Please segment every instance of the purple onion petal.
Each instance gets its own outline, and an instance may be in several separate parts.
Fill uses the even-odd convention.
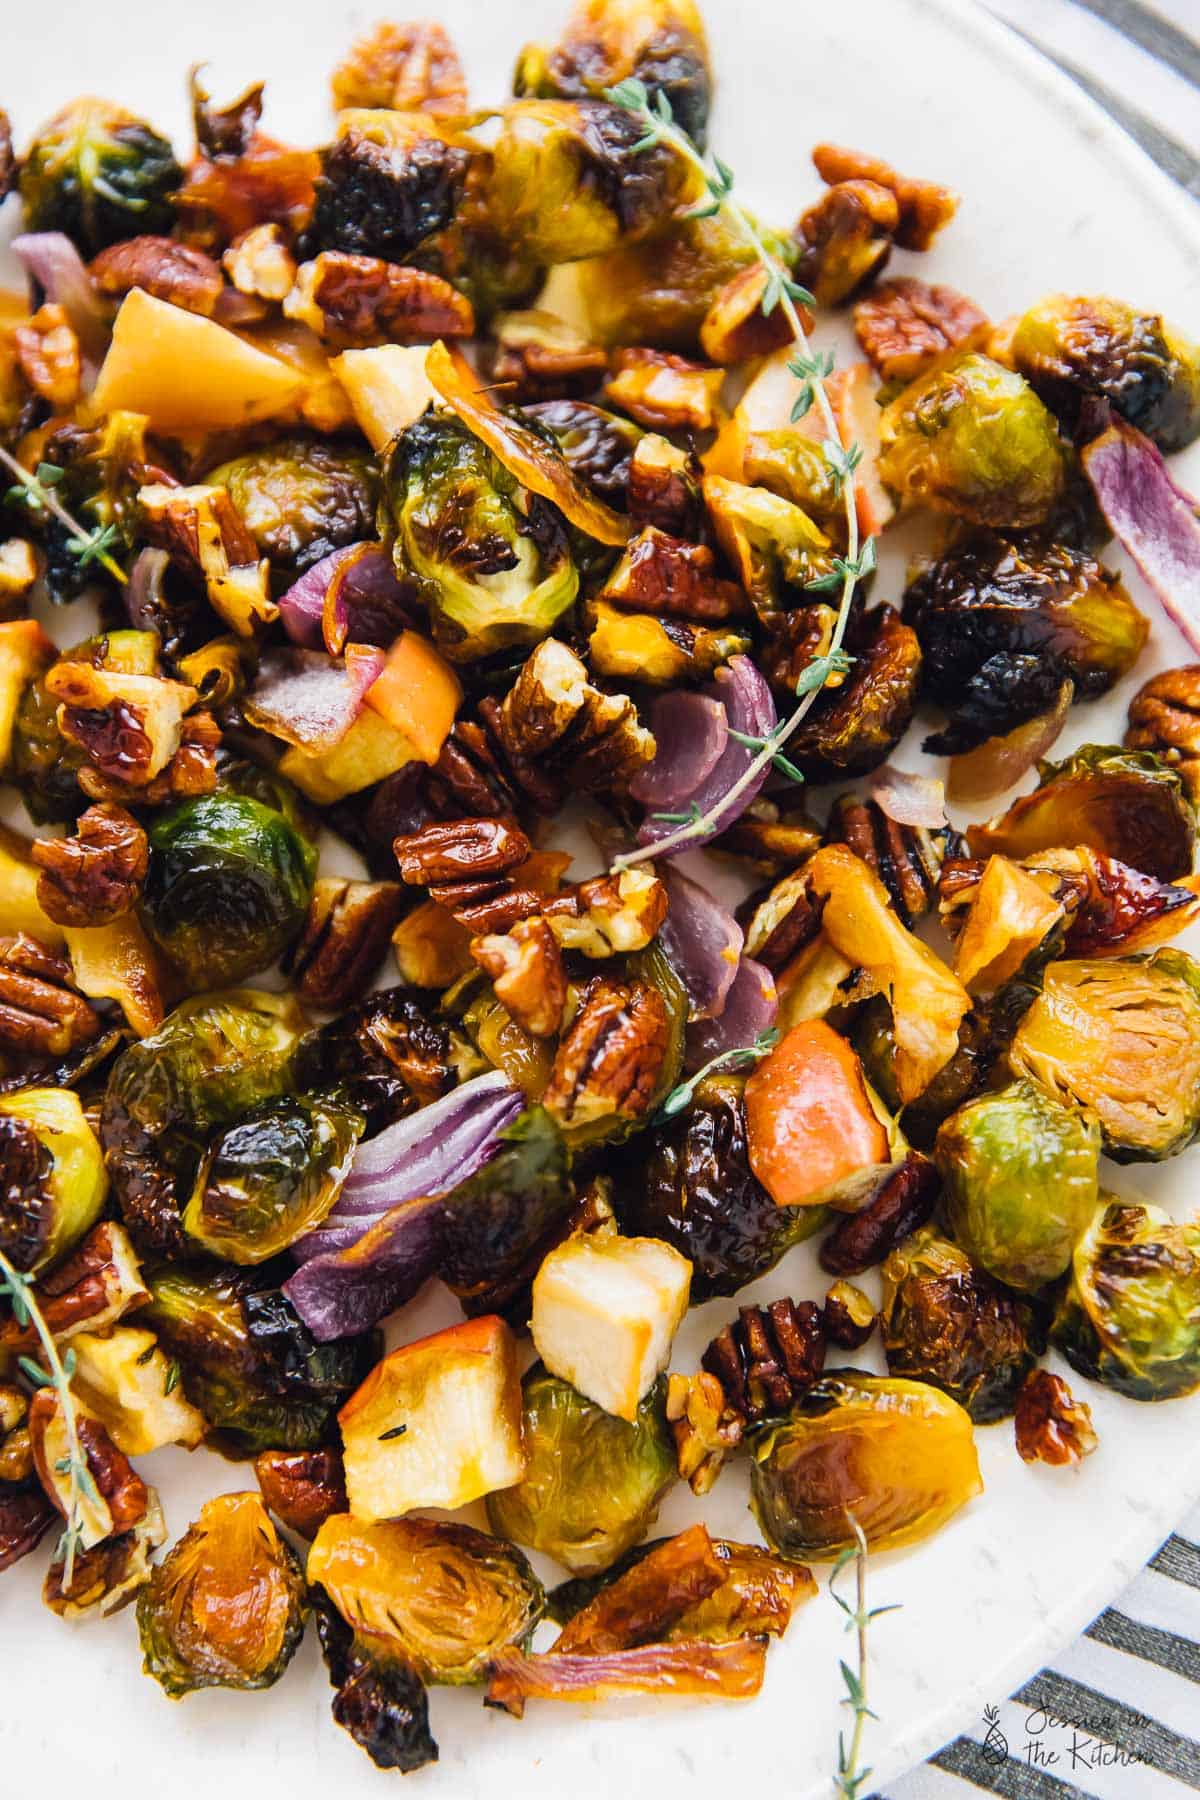
[[[701,885],[665,863],[660,874],[668,892],[669,909],[659,934],[660,944],[688,994],[690,1017],[694,1020],[711,1019],[721,1014],[738,971],[744,933],[731,914]]]
[[[420,1196],[408,1199],[381,1217],[349,1247],[311,1257],[284,1285],[283,1292],[318,1342],[327,1342],[366,1331],[413,1298],[434,1271],[440,1254],[440,1227],[444,1204],[442,1196]]]
[[[760,1034],[774,1025],[778,1010],[778,998],[773,976],[764,966],[744,956],[739,964],[722,1012],[718,1018],[697,1021],[687,1027],[685,1063],[689,1072],[694,1072],[715,1057],[732,1050],[753,1045]]]
[[[1159,450],[1137,429],[1119,420],[1082,451],[1084,467],[1104,516],[1194,651],[1200,653],[1200,522],[1196,499],[1175,483]]]
[[[361,542],[334,550],[307,569],[280,598],[279,605],[285,631],[294,642],[313,649],[325,647],[322,627],[326,600],[331,586],[338,581],[334,611],[342,639],[389,647],[405,626],[414,623],[408,590],[397,575],[390,553],[381,544]]]
[[[310,649],[321,649],[323,645],[322,623],[326,593],[330,583],[342,563],[357,554],[359,546],[351,545],[333,551],[308,568],[281,596],[278,604],[284,629],[293,642]]]
[[[870,796],[888,818],[901,825],[936,830],[947,826],[944,785],[942,781],[887,766],[873,775],[870,786]]]
[[[21,261],[28,275],[40,286],[49,302],[61,306],[78,340],[86,375],[93,380],[106,352],[111,332],[109,314],[73,242],[62,232],[39,232],[20,234],[12,240],[11,248]]]
[[[711,817],[708,828],[692,837],[687,848],[700,844],[732,825],[758,795],[770,771],[769,762],[733,801],[726,798],[749,768],[757,752],[734,740],[732,734],[716,764],[695,790],[685,797],[685,805]],[[716,672],[714,694],[726,710],[728,731],[758,738],[765,737],[778,723],[775,705],[765,679],[747,656],[736,656]],[[678,826],[665,819],[647,817],[638,833],[639,844],[653,844],[670,835]]]
[[[715,767],[728,743],[728,722],[725,709],[718,699],[693,691],[675,691],[659,696],[651,710],[650,725],[656,741],[656,757],[640,771],[629,786],[632,797],[649,809],[673,809],[686,802]]]

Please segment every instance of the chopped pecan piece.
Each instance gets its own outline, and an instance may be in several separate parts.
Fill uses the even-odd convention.
[[[711,303],[700,327],[699,340],[705,356],[716,365],[733,366],[754,357],[764,356],[792,341],[793,331],[783,307],[776,303],[768,314],[762,309],[769,276],[766,266],[756,261],[736,274],[720,289]],[[804,329],[811,330],[812,316],[806,307],[798,307]]]
[[[101,293],[119,299],[136,286],[162,300],[206,317],[211,316],[225,285],[220,266],[204,252],[166,237],[149,235],[123,240],[101,251],[90,264],[91,278]]]
[[[335,70],[331,81],[334,109],[377,108],[425,112],[434,116],[458,117],[468,110],[466,78],[453,43],[441,25],[430,21],[401,23],[381,22],[357,40],[346,58]]]
[[[720,394],[725,372],[670,353],[644,348],[626,348],[614,352],[613,369],[604,389],[606,399],[643,425],[655,430],[686,429],[702,431],[714,429],[721,419]]]
[[[437,886],[500,876],[525,862],[531,854],[531,842],[519,829],[498,819],[470,818],[442,823],[433,823],[416,832],[395,838],[394,849],[402,879],[409,885]]]
[[[720,1381],[712,1374],[703,1371],[693,1376],[669,1374],[665,1410],[675,1438],[678,1473],[699,1497],[710,1490],[726,1460],[740,1445],[744,1432],[744,1419],[728,1406]]]
[[[561,1024],[567,997],[567,978],[557,939],[545,918],[535,916],[516,923],[508,933],[477,937],[471,943],[471,955],[491,978],[496,997],[523,1029],[536,1038],[555,1036]]]
[[[105,1221],[95,1226],[63,1262],[39,1278],[35,1289],[38,1304],[48,1328],[56,1339],[67,1339],[79,1331],[105,1332],[129,1312],[151,1298],[141,1279],[140,1265],[124,1227],[113,1221]],[[31,1324],[23,1327],[14,1318],[0,1322],[0,1354],[32,1351],[36,1346],[37,1336]]]
[[[57,1555],[48,1570],[43,1589],[43,1602],[58,1615],[71,1620],[89,1616],[108,1617],[127,1605],[151,1578],[151,1554],[166,1542],[166,1527],[157,1491],[148,1487],[145,1515],[131,1528],[75,1555],[71,1585],[64,1587],[65,1562]]]
[[[99,1421],[76,1411],[76,1434],[91,1476],[91,1486],[84,1486],[79,1502],[80,1542],[85,1551],[113,1536],[132,1529],[146,1516],[150,1492]],[[70,1508],[69,1441],[60,1397],[55,1390],[43,1387],[32,1398],[29,1420],[36,1470],[48,1499],[62,1517],[68,1517]]]
[[[725,1326],[708,1345],[701,1358],[702,1368],[720,1383],[726,1408],[747,1424],[780,1415],[817,1377],[824,1367],[825,1341],[820,1308],[812,1301],[795,1302],[785,1297],[764,1307],[740,1307],[738,1319]]]
[[[647,525],[631,541],[598,597],[623,609],[705,622],[718,622],[750,613],[749,602],[741,587],[718,576],[714,552],[705,545],[688,543]]]
[[[239,636],[250,637],[258,627],[274,622],[279,612],[269,596],[269,562],[259,557],[256,544],[224,487],[207,485],[183,487],[154,483],[141,487],[138,496],[147,540],[168,552],[174,564],[204,589],[214,610]]]
[[[525,663],[512,689],[491,717],[504,750],[514,769],[537,763],[560,779],[562,789],[582,793],[624,790],[639,768],[654,757],[654,735],[639,724],[636,706],[627,695],[603,693],[590,682],[585,664],[566,645],[551,637],[542,641]]]
[[[10,1484],[0,1483],[0,1571],[7,1569],[35,1549],[56,1515],[38,1480],[28,1479],[22,1482]]]
[[[940,1188],[936,1168],[925,1155],[911,1150],[899,1168],[890,1176],[869,1204],[858,1213],[843,1215],[820,1247],[819,1260],[825,1272],[839,1276],[856,1275],[883,1261],[899,1243],[931,1218]]]
[[[312,1450],[266,1450],[255,1458],[254,1468],[266,1505],[288,1529],[311,1542],[326,1519],[349,1508],[341,1455],[335,1447]]]
[[[29,387],[56,412],[67,412],[80,396],[81,358],[78,340],[63,308],[56,304],[43,304],[26,325],[18,326],[12,335],[18,364]]]
[[[505,399],[532,403],[584,397],[601,383],[608,370],[608,353],[603,347],[593,344],[552,313],[532,310],[502,315],[491,327],[498,344],[492,367],[493,381],[506,390]]]
[[[1166,670],[1150,678],[1134,696],[1129,705],[1128,722],[1124,743],[1129,748],[1151,751],[1176,770],[1194,804],[1200,804],[1200,663]]]
[[[22,600],[37,579],[38,563],[34,546],[25,538],[11,538],[0,543],[0,609],[4,608],[7,602]]]
[[[545,1107],[566,1126],[584,1126],[619,1114],[627,1118],[643,1117],[652,1103],[667,1049],[668,1021],[665,1000],[649,983],[599,976],[585,986],[577,1014],[561,1040],[543,1100]]]
[[[74,988],[70,963],[24,934],[0,937],[0,1042],[5,1048],[44,1057],[57,1057],[99,1036],[101,1022],[92,1007]]]
[[[630,460],[627,488],[627,502],[630,518],[637,527],[652,526],[669,535],[692,542],[697,540],[706,520],[701,491],[702,470],[694,452],[677,447],[657,433],[649,433],[639,439]]]
[[[569,887],[542,904],[542,913],[560,946],[596,960],[645,948],[655,936],[667,915],[668,898],[665,886],[649,868],[635,867],[613,875],[609,873]]]
[[[1055,1467],[1075,1464],[1094,1451],[1098,1443],[1089,1406],[1073,1397],[1067,1383],[1060,1377],[1045,1369],[1033,1369],[1026,1378],[1017,1396],[1015,1412],[1015,1434],[1018,1453],[1025,1462],[1039,1461]]]
[[[899,209],[894,195],[885,187],[868,180],[844,181],[832,187],[802,215],[796,232],[804,246],[797,264],[797,274],[822,306],[834,306],[845,300],[880,272],[890,256],[899,222]]]
[[[903,825],[890,818],[875,801],[845,794],[834,804],[826,830],[825,842],[845,844],[876,873],[884,885],[901,920],[908,929],[930,910],[937,890],[942,863],[942,845],[927,828]]]
[[[821,927],[823,900],[812,892],[806,867],[803,865],[778,881],[765,895],[752,896],[739,911],[739,919],[745,928],[745,953],[775,974],[780,973],[798,952],[816,939]]]
[[[239,235],[223,254],[222,263],[231,284],[240,295],[280,304],[292,292],[298,269],[287,236],[280,225],[268,223],[255,226]]]
[[[863,1291],[848,1281],[838,1279],[828,1290],[822,1310],[822,1322],[826,1338],[843,1350],[852,1351],[862,1347],[870,1337],[876,1325],[876,1314],[873,1304]]]
[[[148,866],[147,836],[139,824],[123,807],[108,804],[90,807],[80,816],[73,837],[35,840],[31,850],[33,860],[42,871],[37,884],[37,899],[48,916],[61,925],[86,926],[105,923],[129,910],[138,899]]]
[[[322,339],[340,349],[390,343],[407,344],[474,335],[474,310],[468,298],[436,274],[375,257],[323,250],[314,260],[300,266],[293,291],[284,299],[284,314],[309,325]]]
[[[8,1382],[0,1382],[0,1485],[27,1481],[34,1474],[34,1462],[31,1437],[27,1425],[29,1401],[23,1390]]]
[[[934,359],[951,348],[961,345],[987,329],[987,317],[972,301],[949,286],[927,284],[918,278],[902,277],[880,284],[856,303],[854,310],[854,329],[861,347],[884,381],[910,381]]]
[[[894,239],[900,248],[916,251],[927,251],[940,230],[952,220],[958,208],[958,194],[940,184],[901,176],[885,161],[860,151],[825,143],[814,147],[812,159],[820,177],[830,185],[860,181],[873,183],[893,193],[899,214]]]
[[[711,848],[744,860],[764,876],[775,877],[791,872],[823,842],[822,830],[812,818],[802,810],[781,813],[776,803],[759,798],[737,822],[718,837]]]
[[[338,1010],[363,996],[379,968],[407,900],[400,883],[355,881],[330,877],[316,882],[303,933],[288,958],[287,971],[293,976],[298,997],[326,1010]]]

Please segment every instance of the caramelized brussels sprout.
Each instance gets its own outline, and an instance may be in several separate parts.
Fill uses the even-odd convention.
[[[1044,1329],[1030,1301],[1010,1293],[973,1266],[968,1255],[927,1225],[892,1251],[883,1265],[883,1296],[879,1322],[890,1373],[929,1382],[959,1402],[976,1422],[986,1423],[1012,1414],[1022,1382],[1045,1347]]]
[[[1022,1078],[1000,1091],[969,1102],[941,1125],[934,1155],[943,1181],[942,1213],[956,1241],[981,1268],[1010,1287],[1031,1292],[1058,1278],[1068,1266],[1074,1246],[1093,1216],[1098,1191],[1099,1125],[1090,1115],[1060,1105],[1039,1085]]]
[[[848,1519],[854,1516],[873,1550],[889,1548],[919,1540],[935,1531],[982,1488],[970,1416],[957,1402],[924,1382],[843,1370],[820,1376],[783,1421],[767,1426],[753,1445],[751,1471],[752,1510],[769,1544],[789,1558],[830,1560],[856,1544]]]
[[[576,1200],[569,1176],[570,1159],[563,1134],[543,1107],[531,1107],[501,1133],[501,1145],[493,1159],[448,1194],[439,1228],[441,1255],[438,1274],[460,1299],[468,1315],[491,1311],[494,1290],[518,1275],[541,1240],[565,1219]]]
[[[597,406],[570,399],[536,403],[523,409],[526,415],[553,434],[572,472],[610,506],[626,511],[631,459],[644,434],[635,423]]]
[[[560,40],[554,45],[527,45],[519,54],[512,87],[515,95],[542,98],[603,98],[607,90],[632,77],[642,81],[652,102],[664,93],[676,120],[701,149],[705,145],[712,84],[706,36],[701,14],[690,0],[588,0],[577,0]]]
[[[16,1268],[26,1273],[38,1272],[61,1258],[98,1220],[107,1192],[108,1180],[99,1144],[77,1095],[73,1090],[33,1086],[0,1098],[0,1247]]]
[[[1072,296],[1056,293],[1041,301],[1018,321],[1009,346],[1014,364],[1070,430],[1093,435],[1094,411],[1089,415],[1089,402],[1104,401],[1168,453],[1182,449],[1200,433],[1200,348],[1172,330],[1161,318],[1106,296]]]
[[[523,1554],[512,1545],[464,1525],[414,1517],[366,1524],[347,1513],[331,1517],[322,1526],[308,1554],[307,1579],[325,1590],[344,1619],[360,1633],[402,1655],[426,1683],[467,1684],[481,1680],[495,1651],[510,1645],[526,1648],[545,1607],[542,1587]]]
[[[1053,417],[1023,378],[976,351],[963,351],[943,360],[902,391],[882,413],[880,475],[902,500],[953,514],[978,525],[1021,529],[1043,523],[1060,497],[1066,481],[1066,462]]]
[[[430,413],[401,433],[390,449],[385,476],[386,496],[396,532],[394,557],[399,574],[414,580],[429,609],[438,645],[455,661],[468,661],[516,645],[532,645],[549,634],[558,618],[575,600],[578,578],[558,511],[538,496],[529,495],[486,447],[455,418]]]
[[[174,1700],[204,1687],[223,1687],[246,1691],[270,1687],[282,1676],[301,1639],[307,1614],[302,1572],[294,1553],[277,1532],[258,1493],[223,1494],[205,1503],[197,1520],[153,1572],[138,1597],[137,1616],[145,1669]]]
[[[352,1631],[319,1588],[311,1595],[321,1649],[335,1693],[332,1715],[379,1768],[410,1772],[438,1760],[438,1748],[429,1731],[427,1692],[413,1666],[388,1643]]]
[[[286,437],[220,465],[204,476],[205,484],[224,487],[262,555],[278,570],[299,573],[334,550],[374,536],[378,476],[372,459],[360,449],[325,439],[297,434]]]
[[[810,782],[828,782],[867,773],[884,763],[908,729],[915,709],[923,659],[916,634],[889,605],[863,617],[849,637],[854,663],[841,688],[827,688],[819,695],[802,728],[791,738],[788,756]]]
[[[752,487],[717,476],[707,476],[703,484],[703,494],[716,539],[738,582],[745,590],[759,618],[767,621],[787,603],[786,589],[801,588],[832,571],[830,540],[800,508],[763,488]]]
[[[1145,644],[1149,627],[1117,576],[1085,552],[1062,545],[1016,545],[990,533],[976,533],[928,567],[908,586],[903,613],[921,641],[925,693],[948,713],[948,727],[925,741],[924,749],[936,754],[958,754],[1051,708],[1064,680],[1072,682],[1076,699],[1087,699],[1105,692],[1132,667]]]
[[[1141,1204],[1126,1204],[1106,1196],[1074,1253],[1069,1280],[1061,1295],[1051,1328],[1051,1340],[1078,1372],[1135,1400],[1155,1401],[1187,1394],[1200,1385],[1200,1225],[1194,1220],[1178,1224],[1157,1208]]]
[[[317,849],[280,811],[248,796],[219,791],[186,801],[157,815],[148,828],[150,858],[143,898],[144,917],[155,940],[195,991],[234,981],[272,964],[303,927],[314,885]]]
[[[524,1378],[523,1436],[527,1461],[526,1473],[518,1484],[487,1496],[488,1521],[495,1532],[548,1554],[575,1574],[589,1574],[605,1568],[645,1535],[657,1515],[658,1504],[676,1477],[675,1447],[664,1414],[661,1382],[641,1402],[634,1424],[611,1415],[538,1364]]]
[[[1185,1150],[1200,1129],[1200,967],[1182,951],[1162,948],[1148,957],[1070,960],[1050,964],[1041,991],[1022,1019],[1010,1047],[1012,1072],[1036,1080],[1064,1104],[1089,1109],[1099,1118],[1105,1152],[1117,1162],[1159,1161]]]
[[[1033,792],[1014,801],[1007,812],[985,824],[968,828],[967,839],[972,855],[1002,854],[1019,860],[1047,850],[1083,846],[1168,883],[1192,871],[1196,838],[1196,816],[1177,773],[1152,753],[1099,745],[1084,745],[1060,763],[1044,762],[1039,765],[1040,784]]]
[[[392,1122],[441,1097],[457,1083],[466,1048],[448,1026],[433,1019],[418,992],[401,986],[377,991],[339,1015],[304,1042],[302,1084],[305,1088],[335,1087],[366,1120],[363,1138],[370,1138]]]
[[[313,228],[318,248],[401,262],[454,219],[468,171],[470,155],[446,127],[427,115],[396,110],[350,108],[340,114],[335,142],[324,154],[316,188]]]
[[[108,102],[85,97],[72,103],[39,129],[23,161],[18,184],[25,211],[25,230],[32,232],[62,231],[90,258],[110,244],[127,237],[169,232],[174,221],[170,197],[183,178],[169,142],[139,118]]]

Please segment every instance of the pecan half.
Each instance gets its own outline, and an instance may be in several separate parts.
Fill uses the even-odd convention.
[[[937,892],[942,863],[942,846],[927,828],[899,824],[884,813],[876,801],[845,794],[834,804],[826,830],[825,842],[845,844],[876,873],[884,885],[901,920],[908,929],[930,910]]]
[[[295,286],[284,302],[285,315],[309,325],[323,340],[341,349],[389,343],[405,344],[472,336],[476,327],[471,301],[440,276],[427,271],[373,257],[326,250],[298,269]]]
[[[668,1021],[664,997],[648,983],[599,976],[586,985],[576,1017],[561,1039],[543,1101],[546,1108],[565,1125],[583,1126],[619,1114],[629,1119],[644,1116],[652,1103],[667,1048]]]
[[[585,664],[564,643],[550,637],[541,642],[526,661],[514,685],[497,710],[490,715],[508,759],[516,769],[535,762],[560,781],[560,793],[570,789],[577,793],[623,791],[641,766],[654,757],[654,735],[639,724],[636,706],[627,695],[603,693],[590,682]]]
[[[1015,1410],[1015,1434],[1018,1453],[1025,1462],[1039,1461],[1055,1467],[1077,1463],[1094,1450],[1098,1443],[1089,1407],[1073,1397],[1067,1382],[1044,1368],[1030,1371],[1018,1393]]]
[[[395,838],[394,849],[403,882],[412,885],[437,886],[500,876],[528,860],[532,847],[528,838],[516,827],[496,818],[469,818],[427,825],[418,831]]]
[[[896,1246],[932,1216],[940,1186],[934,1165],[919,1152],[911,1151],[897,1171],[889,1177],[873,1200],[860,1212],[843,1216],[820,1247],[819,1262],[827,1273],[842,1276],[861,1274],[871,1266],[882,1263]]]
[[[335,1447],[313,1450],[266,1450],[255,1458],[254,1468],[266,1505],[287,1528],[311,1542],[326,1519],[349,1509],[341,1454]]]
[[[782,1414],[817,1377],[824,1367],[825,1340],[820,1307],[810,1301],[795,1302],[785,1297],[764,1307],[748,1306],[740,1308],[737,1320],[729,1323],[713,1338],[701,1356],[701,1367],[721,1384],[725,1409],[749,1424]]]
[[[151,544],[167,551],[173,563],[203,589],[215,611],[240,636],[246,637],[278,618],[278,609],[269,597],[269,562],[259,557],[257,546],[224,486],[204,485],[181,487],[154,482],[139,489],[144,534]]]
[[[1167,670],[1150,678],[1138,691],[1130,702],[1124,743],[1129,748],[1152,751],[1177,772],[1194,804],[1200,804],[1200,663]]]
[[[776,877],[792,871],[823,842],[822,829],[803,809],[782,813],[776,803],[759,798],[736,823],[717,838],[712,848],[722,853],[738,857],[765,876]]]
[[[124,1227],[114,1221],[105,1221],[95,1226],[71,1253],[50,1272],[41,1276],[36,1285],[36,1295],[43,1318],[56,1339],[66,1339],[80,1331],[104,1332],[151,1297],[141,1278],[140,1265]],[[0,1322],[0,1354],[31,1351],[37,1346],[36,1333],[31,1325],[21,1326],[14,1317]]]
[[[716,293],[700,326],[699,339],[702,350],[712,363],[731,366],[755,357],[767,355],[792,341],[792,329],[782,306],[775,304],[769,313],[763,311],[763,302],[769,278],[767,268],[757,261],[736,274]],[[812,316],[806,307],[797,307],[805,330],[812,329]]]
[[[613,356],[613,371],[603,389],[607,400],[650,429],[688,429],[699,432],[714,429],[721,419],[720,394],[725,372],[673,354],[645,348],[618,349]]]
[[[91,1616],[108,1617],[127,1605],[151,1578],[151,1554],[166,1542],[166,1527],[157,1491],[148,1487],[145,1514],[130,1528],[76,1555],[69,1587],[64,1587],[65,1563],[59,1556],[52,1562],[43,1586],[43,1601],[51,1611],[69,1620]]]
[[[231,284],[242,295],[280,304],[291,291],[296,280],[297,266],[286,234],[278,224],[269,223],[255,226],[240,234],[223,254],[222,263]]]
[[[78,340],[63,308],[55,304],[44,304],[27,323],[16,328],[13,338],[18,365],[29,387],[56,412],[67,412],[79,397],[81,374],[81,358]]]
[[[363,996],[381,964],[407,901],[402,884],[391,882],[369,882],[327,877],[316,882],[303,932],[288,958],[287,971],[293,976],[298,997],[323,1009],[338,1010]]]
[[[34,1550],[56,1516],[39,1482],[33,1479],[11,1484],[0,1483],[0,1572],[6,1569]]]
[[[669,1374],[665,1410],[675,1438],[678,1473],[699,1497],[711,1489],[725,1461],[740,1446],[744,1433],[744,1421],[727,1403],[720,1381],[713,1374],[703,1371],[693,1376]]]
[[[123,240],[102,250],[90,263],[91,278],[101,293],[111,297],[121,297],[136,287],[160,299],[202,316],[211,317],[225,284],[220,266],[209,255],[167,237],[149,235]]]
[[[54,1155],[39,1137],[32,1123],[17,1113],[0,1113],[0,1247],[16,1269],[28,1271],[46,1256],[51,1240]]]
[[[121,806],[107,804],[90,807],[80,817],[73,837],[35,840],[31,848],[32,859],[42,871],[37,884],[37,900],[50,918],[63,925],[85,926],[105,923],[129,910],[138,899],[148,866],[147,836],[135,818]]]
[[[429,783],[430,797],[437,810],[446,812],[448,816],[466,814],[484,817],[497,817],[515,814],[521,790],[511,777],[499,742],[482,721],[459,719],[455,723],[431,772]]]
[[[471,942],[471,955],[491,978],[496,997],[523,1029],[536,1038],[555,1036],[561,1024],[567,998],[567,978],[557,938],[544,918],[536,916],[517,922],[509,933],[480,936]]]
[[[861,347],[884,381],[910,381],[936,357],[984,332],[988,323],[986,316],[970,299],[948,286],[928,284],[916,278],[902,277],[881,284],[857,302],[854,309],[854,329]]]
[[[692,542],[697,540],[706,521],[701,491],[702,469],[693,451],[679,448],[658,433],[648,433],[639,440],[630,458],[627,488],[628,513],[636,527],[652,526],[669,535]]]
[[[954,218],[958,205],[958,194],[937,183],[901,176],[884,160],[856,150],[823,142],[813,149],[812,159],[819,175],[829,184],[863,181],[873,183],[891,192],[895,199],[898,213],[895,241],[900,248],[916,251],[927,251],[940,230]]]
[[[5,1048],[43,1057],[58,1057],[98,1037],[101,1022],[91,1005],[74,988],[70,963],[23,933],[0,937],[0,1042]]]
[[[331,81],[334,109],[377,108],[425,112],[433,116],[458,117],[468,110],[467,86],[463,69],[451,39],[440,24],[424,21],[399,24],[382,21],[355,42],[348,56],[336,67]]]
[[[533,403],[582,397],[592,392],[607,374],[609,358],[605,348],[590,342],[552,313],[533,310],[503,315],[493,322],[492,331],[498,343],[491,370],[494,383],[504,386],[508,400]]]
[[[79,1506],[80,1542],[85,1551],[118,1533],[130,1530],[146,1516],[150,1492],[99,1421],[76,1412],[76,1434],[92,1480],[90,1491],[85,1487]],[[60,1398],[55,1390],[43,1387],[32,1397],[29,1423],[37,1474],[49,1501],[64,1519],[70,1514],[69,1442]]]
[[[823,307],[841,303],[880,272],[890,256],[899,222],[899,209],[895,196],[885,187],[868,180],[844,181],[832,187],[800,217],[797,233],[804,246],[797,264],[797,274]]]
[[[634,537],[597,598],[625,609],[704,622],[717,622],[748,614],[751,606],[741,587],[717,575],[715,553],[707,546],[683,541],[648,525]]]

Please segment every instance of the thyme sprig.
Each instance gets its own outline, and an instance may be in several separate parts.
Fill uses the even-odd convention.
[[[752,1045],[732,1048],[713,1057],[688,1079],[678,1085],[670,1092],[659,1110],[659,1118],[664,1119],[672,1117],[689,1104],[698,1086],[708,1075],[721,1068],[736,1070],[749,1066],[765,1057],[780,1040],[781,1032],[776,1028],[769,1028],[759,1033]]]
[[[31,511],[49,513],[70,532],[65,546],[83,569],[96,562],[123,586],[128,580],[126,573],[109,553],[121,535],[115,525],[97,526],[89,531],[80,524],[53,493],[53,487],[62,479],[64,471],[52,464],[40,463],[36,474],[26,469],[7,451],[0,446],[0,462],[16,479],[16,485],[8,490],[7,498],[21,498]]]
[[[797,684],[798,706],[768,735],[744,771],[708,813],[670,820],[677,826],[668,836],[617,857],[612,866],[617,871],[652,857],[670,854],[711,835],[716,811],[723,812],[752,787],[798,729],[829,677],[845,668],[842,649],[856,582],[874,566],[874,541],[859,542],[856,472],[863,454],[859,445],[845,442],[825,384],[834,367],[833,353],[813,351],[798,308],[814,306],[813,296],[798,284],[768,247],[755,223],[736,197],[734,174],[718,157],[703,155],[674,120],[669,100],[661,91],[652,102],[643,82],[633,77],[606,91],[608,100],[632,113],[645,128],[634,150],[643,151],[664,143],[702,176],[708,197],[692,210],[692,218],[723,214],[767,272],[761,306],[766,316],[781,308],[797,351],[787,365],[800,387],[791,415],[796,422],[815,407],[826,434],[824,447],[846,516],[847,555],[836,560],[829,590],[840,590],[838,612],[827,653],[813,661]]]
[[[37,1303],[32,1281],[18,1271],[0,1250],[0,1294],[9,1300],[18,1327],[32,1326],[42,1346],[44,1364],[23,1355],[17,1361],[21,1372],[34,1387],[54,1387],[62,1410],[67,1439],[67,1454],[55,1464],[55,1472],[68,1476],[67,1522],[55,1553],[64,1563],[62,1585],[64,1592],[70,1588],[83,1525],[82,1509],[85,1498],[96,1505],[100,1499],[79,1438],[73,1394],[69,1385],[76,1365],[73,1350],[60,1357],[57,1345]]]
[[[846,1692],[841,1703],[852,1711],[853,1725],[848,1743],[843,1732],[838,1733],[837,1764],[833,1790],[837,1800],[857,1800],[872,1771],[860,1765],[866,1722],[878,1718],[868,1705],[868,1627],[875,1618],[899,1608],[892,1605],[868,1609],[866,1598],[867,1540],[857,1520],[848,1514],[856,1542],[839,1553],[829,1576],[828,1591],[846,1617],[846,1629],[856,1634],[857,1667],[852,1669],[844,1658],[839,1664]],[[855,1566],[855,1601],[853,1605],[836,1590],[835,1582],[852,1562]]]

